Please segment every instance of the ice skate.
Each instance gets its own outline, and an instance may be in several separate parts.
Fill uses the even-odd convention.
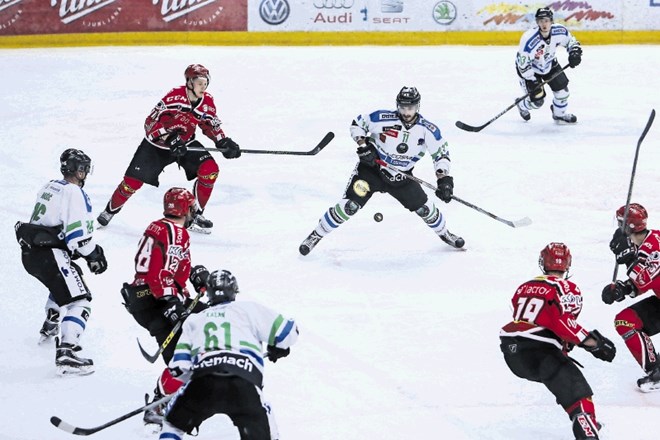
[[[529,111],[523,107],[524,100],[518,103],[517,106],[520,115],[523,120],[528,121],[531,119],[531,115]]]
[[[45,343],[51,340],[59,334],[59,314],[57,310],[53,309],[48,309],[46,318],[39,333],[40,333],[40,337],[38,343],[40,345]]]
[[[464,239],[460,237],[453,234],[447,230],[439,237],[443,240],[442,241],[451,246],[457,249],[462,249],[465,244]]]
[[[163,413],[166,404],[162,404],[144,412],[143,420],[146,433],[158,433],[161,429],[164,417]],[[154,391],[153,399],[149,400],[149,394],[145,394],[145,404],[152,403],[163,398],[164,397],[157,387]]]
[[[97,223],[98,221],[99,228],[107,226],[115,214],[108,211],[107,206],[106,209],[102,212],[101,212],[97,218]]]
[[[660,391],[660,366],[656,367],[644,377],[637,380],[637,384],[641,392],[647,392]]]
[[[573,124],[577,122],[577,118],[574,114],[566,113],[562,115],[556,115],[554,111],[554,108],[551,104],[550,108],[552,112],[553,118],[557,123],[562,124]]]
[[[188,230],[204,234],[211,234],[213,226],[213,222],[207,219],[202,215],[202,211],[197,211],[190,226],[187,228]]]
[[[302,243],[299,247],[299,251],[303,256],[308,255],[311,251],[318,243],[322,238],[316,231],[313,231]]]
[[[57,346],[56,351],[56,358],[55,362],[58,375],[63,376],[71,376],[75,375],[82,376],[88,375],[94,373],[94,368],[93,361],[90,359],[82,358],[77,356],[76,351],[77,346],[64,343],[60,344],[58,339],[56,337],[56,342]]]

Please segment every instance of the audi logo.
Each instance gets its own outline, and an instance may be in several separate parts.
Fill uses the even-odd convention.
[[[284,22],[288,17],[290,12],[290,8],[287,0],[262,0],[259,8],[259,12],[262,19],[265,22],[272,25],[278,25]]]
[[[351,8],[354,4],[354,0],[314,0],[313,5],[318,9],[347,9]]]

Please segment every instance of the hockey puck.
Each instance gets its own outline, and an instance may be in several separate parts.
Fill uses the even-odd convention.
[[[373,217],[376,222],[381,222],[383,219],[383,215],[380,213],[378,211],[375,215],[374,213],[374,217]]]

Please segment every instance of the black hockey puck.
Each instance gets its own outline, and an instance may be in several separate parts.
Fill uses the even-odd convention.
[[[381,222],[383,219],[383,215],[380,213],[378,212],[374,214],[374,220],[377,222]]]

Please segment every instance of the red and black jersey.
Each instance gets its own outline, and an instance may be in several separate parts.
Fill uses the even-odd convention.
[[[499,336],[522,337],[552,344],[560,348],[564,348],[566,344],[579,344],[587,337],[589,332],[576,322],[582,307],[582,296],[579,288],[571,281],[555,276],[540,276],[519,286],[512,299],[513,311],[513,320],[502,328]]]
[[[637,253],[637,260],[633,266],[628,271],[629,277],[641,294],[650,290],[654,292],[656,296],[660,297],[660,230],[651,230],[639,247]]]
[[[181,86],[171,90],[154,108],[145,121],[145,138],[154,145],[160,148],[166,148],[163,143],[169,132],[178,131],[180,138],[186,143],[194,139],[196,127],[199,126],[204,134],[214,142],[225,137],[224,133],[221,128],[221,122],[217,117],[215,104],[212,95],[205,92],[203,97],[193,105],[188,98],[186,91],[186,86]]]
[[[139,243],[137,253],[135,257],[135,267],[136,273],[133,285],[148,285],[153,295],[158,298],[168,295],[188,297],[188,292],[185,286],[190,274],[191,266],[189,248],[190,242],[188,230],[168,219],[164,218],[153,222],[149,225]]]

